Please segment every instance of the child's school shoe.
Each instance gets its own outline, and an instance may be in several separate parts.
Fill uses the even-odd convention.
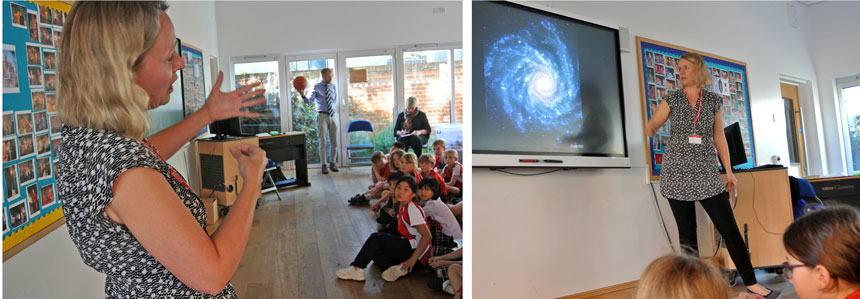
[[[341,269],[336,270],[336,276],[341,279],[347,280],[364,281],[365,279],[364,269],[358,268],[354,266],[349,266],[349,267]]]
[[[747,293],[754,294],[760,296],[761,296],[766,299],[776,299],[780,298],[781,294],[781,290],[775,290],[767,288],[766,289],[770,292],[766,295],[764,295],[756,293],[747,288],[746,291]]]
[[[349,199],[348,201],[350,205],[365,205],[369,203],[369,200],[362,194],[356,194],[356,195]]]
[[[387,281],[390,282],[396,281],[399,278],[408,274],[408,272],[400,267],[400,265],[394,265],[385,270],[382,274],[382,278]]]
[[[455,291],[450,281],[451,280],[447,280],[443,282],[442,286],[442,290],[452,295],[456,294],[455,293]]]

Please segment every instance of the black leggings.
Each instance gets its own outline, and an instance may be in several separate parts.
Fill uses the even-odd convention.
[[[727,191],[712,197],[698,201],[702,206],[709,216],[717,230],[725,241],[730,256],[747,287],[757,283],[748,252],[735,220]],[[698,256],[695,201],[683,201],[668,199],[672,211],[678,227],[680,244],[694,250]]]
[[[406,145],[406,152],[410,147],[417,156],[421,156],[423,145],[428,142],[428,136],[422,135],[412,135],[405,137],[399,137],[398,140]]]
[[[365,242],[357,255],[351,265],[360,268],[366,268],[371,261],[384,270],[386,270],[393,265],[397,265],[409,259],[414,251],[411,247],[411,242],[402,236],[385,233],[377,232],[372,234]]]

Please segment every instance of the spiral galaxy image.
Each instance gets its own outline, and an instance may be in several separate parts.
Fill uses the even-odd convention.
[[[488,115],[492,122],[517,132],[539,135],[561,141],[560,136],[580,133],[582,125],[582,109],[579,95],[580,86],[579,62],[576,55],[569,55],[570,51],[577,48],[570,40],[561,40],[566,35],[559,31],[556,24],[549,20],[528,23],[526,28],[505,34],[497,39],[485,42],[484,47],[484,71],[486,94],[485,99]]]

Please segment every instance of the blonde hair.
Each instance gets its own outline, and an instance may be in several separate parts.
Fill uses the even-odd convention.
[[[445,151],[444,154],[449,154],[453,155],[456,159],[459,159],[459,155],[457,151],[458,150],[453,149],[449,149]]]
[[[403,154],[402,158],[403,162],[411,164],[416,168],[418,168],[417,160],[417,156],[413,153],[411,152],[407,152]]]
[[[712,78],[710,72],[708,72],[706,64],[704,59],[701,55],[694,53],[686,53],[681,56],[681,59],[685,59],[690,62],[694,65],[696,69],[692,79],[698,88],[705,88],[711,84]],[[679,89],[683,89],[684,87],[683,83],[679,80],[677,80]]]
[[[431,154],[423,154],[419,157],[418,158],[418,163],[428,163],[435,164],[436,162],[435,157]]]
[[[417,99],[415,96],[411,96],[406,99],[406,107],[415,107],[417,104]]]
[[[655,260],[647,266],[640,279],[636,294],[634,298],[638,299],[689,298],[716,299],[724,299],[729,297],[728,288],[719,269],[714,264],[689,255],[669,254]]]
[[[446,146],[446,141],[444,139],[440,138],[438,139],[437,139],[432,143],[432,147],[434,147],[438,145],[441,145],[444,149]]]
[[[63,66],[58,71],[58,113],[62,122],[69,125],[86,127],[92,129],[119,132],[130,138],[141,139],[149,128],[149,117],[146,110],[149,104],[149,94],[135,82],[134,71],[146,53],[153,47],[160,29],[160,13],[166,11],[169,6],[165,1],[149,2],[107,2],[75,1],[66,19],[62,38],[58,48],[59,64]]]

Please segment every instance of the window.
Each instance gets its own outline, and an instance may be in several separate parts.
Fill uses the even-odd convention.
[[[433,125],[437,123],[463,123],[462,99],[463,62],[462,55],[462,49],[435,49],[433,50],[405,51],[403,55],[405,97],[413,96],[417,97],[421,109],[427,114],[429,122]]]
[[[236,88],[250,84],[261,82],[260,88],[267,90],[263,96],[268,100],[264,103],[250,107],[244,110],[261,114],[259,118],[244,118],[240,117],[241,129],[242,133],[251,135],[264,132],[276,131],[278,132],[282,131],[280,120],[280,87],[278,61],[271,61],[240,63],[234,63],[234,81]]]
[[[843,138],[846,140],[845,147],[847,162],[846,160],[847,172],[855,174],[860,173],[860,76],[853,76],[853,77],[837,79],[837,88],[842,106],[843,118]]]

